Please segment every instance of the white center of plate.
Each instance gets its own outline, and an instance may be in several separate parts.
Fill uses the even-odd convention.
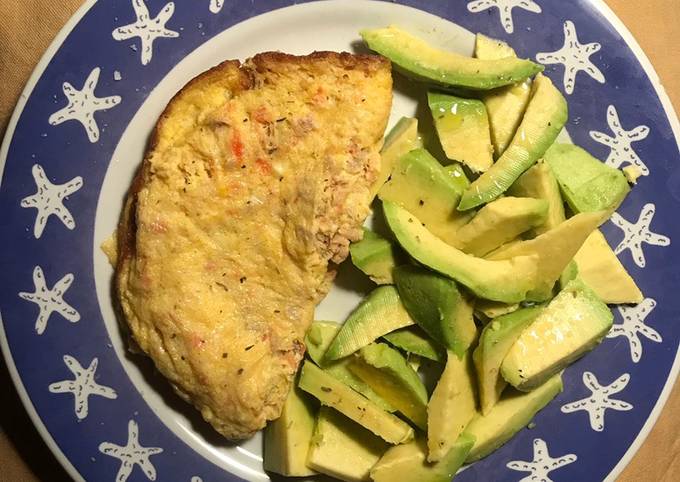
[[[294,54],[306,54],[316,50],[355,51],[360,42],[359,29],[396,24],[444,48],[471,56],[475,35],[461,27],[437,17],[412,8],[384,2],[367,2],[358,0],[309,3],[281,9],[250,19],[223,32],[207,42],[186,57],[156,86],[127,127],[114,153],[102,186],[96,214],[94,245],[94,268],[98,300],[113,346],[128,376],[154,412],[174,433],[210,461],[248,480],[269,480],[261,465],[261,439],[259,435],[239,445],[229,445],[204,422],[196,411],[172,393],[168,384],[153,372],[150,363],[140,363],[142,356],[128,355],[125,341],[116,320],[111,297],[111,279],[113,272],[99,245],[115,231],[124,198],[133,176],[143,157],[147,139],[158,117],[173,95],[193,77],[226,59],[244,59],[259,52],[277,50]],[[317,319],[342,321],[362,298],[362,280],[348,279],[347,270],[342,270],[329,295],[316,310]],[[395,92],[390,127],[402,116],[412,116],[416,113],[418,97],[423,95],[425,89],[412,87],[404,79],[395,78]]]

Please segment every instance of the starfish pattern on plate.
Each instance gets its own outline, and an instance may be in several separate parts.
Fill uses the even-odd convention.
[[[85,129],[89,142],[94,143],[98,141],[100,134],[99,128],[94,117],[94,112],[107,110],[117,105],[121,102],[121,97],[116,95],[99,98],[94,94],[100,75],[101,69],[97,66],[90,73],[85,81],[81,90],[76,89],[73,85],[68,82],[63,82],[62,89],[68,103],[65,107],[50,115],[48,121],[52,126],[56,126],[66,121],[73,120],[80,122]]]
[[[112,33],[113,38],[118,41],[121,41],[136,37],[140,37],[141,47],[141,61],[142,65],[146,65],[151,61],[153,54],[153,44],[156,39],[161,38],[174,38],[179,37],[179,33],[166,28],[165,24],[167,23],[174,13],[174,2],[167,3],[160,11],[155,18],[151,18],[147,6],[143,0],[132,0],[132,5],[137,19],[134,23],[116,28]]]
[[[573,94],[577,74],[582,71],[587,73],[591,77],[600,83],[605,83],[605,78],[600,69],[593,64],[590,60],[590,56],[597,52],[601,49],[601,45],[597,42],[581,44],[578,39],[574,23],[568,19],[563,25],[564,33],[564,45],[558,50],[554,52],[537,53],[536,60],[543,64],[563,64],[565,69],[563,81],[564,89],[567,94]]]
[[[210,4],[209,8],[210,12],[214,13],[215,14],[220,12],[224,4],[224,0],[210,0]]]
[[[583,384],[591,391],[591,395],[583,399],[563,405],[560,410],[564,413],[571,413],[583,410],[588,412],[590,425],[594,431],[603,432],[605,425],[605,421],[604,417],[606,409],[611,409],[619,411],[628,411],[634,408],[632,404],[624,401],[611,398],[611,396],[620,392],[625,389],[630,379],[630,375],[626,373],[622,375],[609,385],[601,385],[593,373],[587,371],[583,373]]]
[[[569,454],[556,458],[552,458],[549,454],[546,442],[539,438],[533,440],[533,460],[528,462],[526,461],[512,461],[506,464],[507,467],[515,471],[528,472],[532,475],[523,478],[518,482],[552,482],[548,476],[550,472],[577,461],[577,456],[573,454]]]
[[[618,168],[625,164],[636,166],[645,177],[651,172],[632,147],[632,143],[643,140],[647,137],[650,131],[649,127],[645,125],[639,125],[630,130],[626,130],[622,127],[617,110],[614,105],[609,105],[607,109],[607,122],[613,134],[613,137],[598,131],[590,131],[590,137],[597,142],[610,148],[610,152],[605,162],[610,167]]]
[[[46,282],[42,268],[39,266],[35,266],[33,273],[34,292],[19,292],[18,296],[39,306],[40,310],[35,323],[35,330],[39,336],[45,331],[49,319],[52,313],[56,312],[72,323],[80,321],[80,314],[73,307],[63,300],[63,296],[74,280],[74,275],[70,273],[65,275],[57,282],[56,282],[51,290],[47,288]]]
[[[83,181],[82,177],[78,176],[63,184],[52,184],[47,177],[45,171],[40,165],[37,164],[32,167],[32,174],[37,189],[35,194],[23,198],[20,202],[21,208],[33,208],[37,209],[37,213],[33,231],[35,239],[39,239],[42,235],[49,217],[53,215],[57,216],[69,230],[73,230],[76,225],[75,221],[69,210],[62,203],[69,195],[74,193],[82,187]]]
[[[99,446],[99,451],[106,455],[119,459],[121,463],[115,479],[116,482],[126,482],[133,470],[135,465],[139,466],[149,480],[154,481],[157,475],[156,470],[150,460],[151,456],[162,453],[164,449],[157,447],[145,447],[139,444],[139,429],[137,423],[133,420],[129,420],[128,427],[128,439],[126,445],[122,446],[109,442],[102,442]]]
[[[514,32],[514,23],[512,15],[512,9],[519,8],[534,13],[542,13],[541,7],[534,0],[475,0],[467,3],[467,9],[473,13],[478,13],[494,7],[498,9],[501,23],[506,32],[510,34]]]
[[[645,319],[656,306],[656,300],[649,298],[645,298],[642,302],[634,306],[621,306],[617,308],[623,320],[621,324],[614,324],[606,338],[614,338],[619,336],[623,336],[627,338],[629,342],[632,361],[637,364],[641,359],[643,351],[642,343],[639,335],[641,335],[654,342],[661,343],[663,340],[660,334],[654,329],[645,324]]]
[[[98,359],[95,357],[87,368],[83,368],[75,358],[69,355],[64,355],[63,360],[67,367],[75,377],[73,380],[64,380],[50,384],[48,388],[51,393],[72,393],[75,400],[75,414],[80,421],[88,416],[88,400],[91,395],[101,396],[109,399],[113,399],[117,398],[117,394],[112,388],[98,384],[95,380],[95,374],[98,364]]]
[[[610,220],[616,226],[622,230],[624,234],[624,238],[618,245],[614,251],[617,255],[626,249],[630,250],[634,261],[639,268],[645,268],[646,262],[642,245],[644,243],[651,245],[664,247],[671,245],[671,240],[667,236],[655,233],[650,230],[650,226],[655,212],[655,205],[651,203],[647,203],[643,207],[636,223],[630,223],[617,213],[613,213]]]

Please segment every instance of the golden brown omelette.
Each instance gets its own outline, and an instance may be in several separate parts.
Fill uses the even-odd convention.
[[[391,106],[392,81],[389,62],[379,56],[317,52],[304,57],[264,52],[243,63],[227,61],[194,79],[170,102],[157,124],[146,157],[130,191],[119,229],[115,289],[133,338],[182,397],[196,406],[211,425],[228,439],[243,439],[264,427],[267,421],[278,417],[305,349],[303,339],[316,305],[328,290],[335,264],[347,257],[349,242],[361,237],[361,226],[369,211],[371,185],[379,169],[379,149]]]

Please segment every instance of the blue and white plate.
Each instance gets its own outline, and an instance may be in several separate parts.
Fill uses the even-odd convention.
[[[361,28],[398,24],[441,46],[469,54],[477,31],[508,41],[521,56],[539,60],[569,100],[570,120],[567,129],[572,139],[614,167],[637,165],[644,174],[617,214],[603,228],[608,239],[647,297],[641,305],[615,308],[616,325],[600,347],[565,372],[565,391],[535,418],[535,428],[523,430],[507,445],[459,475],[460,481],[577,480],[613,480],[641,444],[661,410],[678,372],[680,257],[680,153],[680,125],[652,67],[632,37],[601,0],[460,0],[348,1],[306,2],[286,0],[199,0],[172,2],[165,0],[90,0],[77,12],[44,55],[21,97],[0,152],[0,305],[4,354],[24,403],[47,443],[74,478],[101,481],[168,481],[267,480],[261,465],[261,439],[233,446],[221,439],[185,404],[177,399],[146,361],[128,354],[115,318],[110,295],[111,269],[99,247],[114,230],[123,198],[155,120],[172,95],[193,76],[225,59],[244,58],[261,51],[278,50],[301,54],[316,50],[351,50]],[[321,318],[341,320],[359,300],[359,293],[341,288],[339,282],[316,312]],[[395,93],[393,119],[415,113],[416,100],[407,89]]]

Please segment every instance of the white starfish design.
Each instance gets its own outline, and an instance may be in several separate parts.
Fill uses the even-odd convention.
[[[637,364],[641,359],[643,350],[640,338],[640,334],[652,341],[660,344],[663,340],[660,334],[655,330],[644,323],[646,318],[656,306],[656,300],[649,298],[645,298],[642,302],[634,306],[621,306],[617,308],[623,320],[621,324],[615,324],[607,335],[607,338],[612,338],[620,336],[625,336],[629,342],[632,361]]]
[[[96,395],[111,399],[117,398],[117,394],[112,388],[98,384],[95,380],[95,374],[98,364],[98,359],[94,358],[85,370],[74,357],[64,354],[63,361],[76,378],[72,380],[65,380],[50,384],[48,388],[51,393],[73,393],[75,400],[75,414],[80,421],[88,416],[88,400],[90,395]]]
[[[139,432],[137,423],[133,420],[129,420],[128,427],[128,438],[126,446],[122,446],[109,442],[102,442],[99,446],[99,451],[104,454],[117,458],[122,461],[115,480],[117,482],[126,482],[136,464],[141,468],[148,479],[154,481],[156,478],[156,469],[149,460],[150,456],[162,453],[163,448],[141,446],[139,442]]]
[[[90,73],[85,81],[81,90],[77,90],[73,85],[68,82],[64,82],[61,89],[69,102],[65,107],[54,113],[49,117],[48,122],[54,126],[58,125],[66,121],[73,120],[80,122],[85,129],[90,142],[94,143],[98,141],[100,132],[98,126],[94,117],[94,113],[101,110],[107,110],[117,105],[121,102],[121,97],[116,95],[99,98],[94,93],[97,85],[101,70],[99,67],[95,67]]]
[[[209,8],[211,12],[215,14],[220,12],[224,4],[224,0],[210,0],[210,6]]]
[[[605,83],[605,78],[601,71],[590,60],[590,56],[597,52],[601,49],[601,45],[597,42],[582,44],[578,41],[574,23],[568,20],[564,24],[564,46],[555,52],[543,53],[538,53],[536,56],[537,61],[543,64],[563,64],[565,69],[563,82],[565,90],[567,94],[572,94],[574,90],[576,77],[579,71],[583,71],[600,83]]]
[[[518,482],[552,482],[548,476],[550,472],[577,461],[577,456],[573,454],[568,454],[557,458],[553,458],[549,455],[547,446],[544,440],[538,438],[533,440],[533,460],[529,462],[525,461],[512,461],[505,465],[512,470],[524,472],[528,472],[532,475],[523,478]]]
[[[47,287],[43,271],[40,266],[35,266],[33,273],[33,279],[35,291],[31,293],[27,292],[20,292],[18,296],[39,306],[40,310],[35,323],[35,330],[39,336],[45,331],[49,319],[52,313],[56,311],[66,319],[72,323],[78,322],[80,318],[79,312],[63,300],[63,296],[74,280],[74,275],[70,273],[63,276],[50,291]]]
[[[198,476],[194,476],[191,478],[191,482],[203,482],[202,478]]]
[[[658,246],[667,246],[671,244],[671,240],[666,236],[652,232],[650,227],[655,211],[655,205],[651,203],[647,203],[643,207],[637,222],[633,224],[629,222],[617,213],[613,213],[610,219],[613,224],[621,229],[624,233],[624,238],[615,249],[615,254],[619,254],[626,249],[630,250],[634,261],[639,267],[644,268],[646,264],[644,253],[642,246],[643,243]]]
[[[52,184],[47,177],[42,166],[35,164],[32,169],[32,173],[36,186],[37,190],[35,194],[23,198],[20,202],[20,206],[24,208],[34,208],[38,210],[34,227],[34,235],[36,239],[40,238],[51,215],[56,215],[69,230],[73,230],[76,226],[75,221],[69,210],[62,203],[69,195],[74,193],[82,187],[83,181],[82,177],[78,176],[63,184]]]
[[[136,17],[136,21],[131,24],[116,28],[112,33],[113,38],[118,41],[128,40],[129,38],[139,37],[141,42],[141,61],[142,65],[146,65],[151,61],[153,53],[153,42],[158,38],[175,38],[179,36],[179,33],[168,29],[165,26],[174,13],[174,2],[169,2],[163,7],[155,18],[151,18],[147,7],[143,0],[132,0],[132,4]]]
[[[650,131],[649,127],[645,125],[639,125],[630,130],[625,130],[622,126],[615,106],[609,105],[607,111],[607,122],[613,134],[613,137],[598,131],[590,131],[590,137],[597,142],[610,148],[610,152],[605,162],[607,165],[618,168],[624,164],[634,165],[638,167],[644,177],[650,174],[649,170],[632,147],[632,143],[643,140],[647,137]]]
[[[594,431],[603,432],[605,424],[604,416],[606,409],[611,409],[619,411],[628,411],[633,409],[633,405],[623,401],[610,398],[610,396],[620,392],[626,387],[630,379],[630,375],[626,373],[622,375],[612,383],[606,386],[600,385],[594,374],[587,371],[583,373],[583,384],[591,391],[591,395],[583,399],[566,404],[560,408],[563,413],[571,413],[583,410],[588,412],[591,427]]]
[[[503,27],[507,33],[513,33],[514,29],[514,24],[512,15],[512,11],[515,7],[534,13],[542,13],[541,7],[534,0],[475,0],[467,3],[467,9],[473,13],[478,13],[494,7],[499,10],[500,20]]]

